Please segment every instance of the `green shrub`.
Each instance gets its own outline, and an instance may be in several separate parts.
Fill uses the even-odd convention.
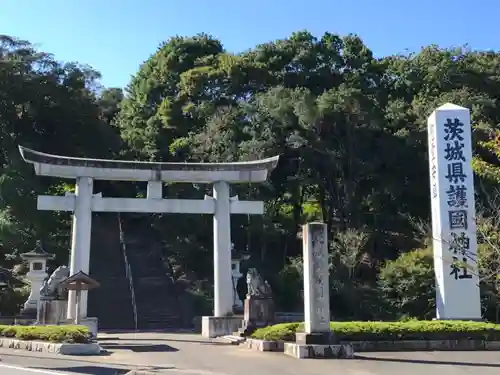
[[[415,317],[421,319],[429,319],[435,317],[435,280],[433,264],[433,253],[431,247],[424,249],[419,249],[401,254],[397,259],[385,262],[380,270],[378,283],[381,294],[381,300],[385,303],[388,315],[387,319],[399,319],[403,317]]]
[[[87,343],[91,341],[91,335],[87,327],[66,325],[58,326],[52,326],[0,326],[0,336],[12,338],[16,338],[22,340],[35,340],[62,343]]]
[[[254,338],[273,341],[283,340],[286,341],[295,341],[295,332],[299,332],[302,328],[303,323],[282,323],[258,329],[252,334],[253,339]]]
[[[430,321],[408,320],[407,321],[391,322],[331,322],[330,327],[336,338],[342,341],[366,341],[421,340],[447,340],[466,339],[489,340],[500,340],[500,324],[464,321]],[[279,340],[288,341],[294,341],[296,332],[303,331],[303,323],[283,323],[259,329],[252,334],[252,338],[275,341]]]

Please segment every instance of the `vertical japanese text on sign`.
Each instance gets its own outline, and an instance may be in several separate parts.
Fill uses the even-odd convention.
[[[438,194],[437,189],[437,163],[436,144],[435,129],[435,125],[433,122],[430,126],[430,154],[431,162],[430,160],[431,168],[431,199],[437,198]]]
[[[453,253],[452,262],[450,265],[450,273],[455,280],[470,279],[473,278],[468,269],[469,266],[468,261],[476,262],[475,256],[470,252],[470,239],[466,232],[468,228],[468,216],[467,187],[465,183],[467,178],[464,169],[464,163],[468,162],[464,154],[464,124],[457,118],[447,118],[444,127],[445,134],[444,138],[445,142],[444,157],[447,162],[447,173],[445,177],[449,184],[446,191],[448,211],[448,227],[451,239],[448,245],[448,250]]]

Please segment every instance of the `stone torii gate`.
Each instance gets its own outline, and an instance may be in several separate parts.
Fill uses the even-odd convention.
[[[214,317],[220,318],[232,315],[233,299],[231,265],[231,247],[230,214],[264,214],[264,204],[260,201],[239,201],[237,197],[230,197],[230,183],[258,183],[266,181],[270,173],[277,165],[279,156],[257,161],[226,163],[168,163],[94,159],[69,157],[47,154],[19,146],[20,153],[26,162],[33,164],[37,175],[72,179],[76,180],[75,193],[62,196],[38,196],[38,210],[67,211],[73,212],[70,270],[71,275],[81,271],[89,274],[91,225],[92,212],[111,212],[209,214],[213,215],[214,261]],[[147,181],[147,198],[109,198],[93,193],[93,180],[136,181]],[[162,199],[162,182],[181,182],[213,184],[213,197],[206,196],[202,199]],[[75,319],[76,309],[76,295],[74,291],[69,292],[67,319]],[[82,293],[80,311],[83,318],[87,317],[87,293]]]

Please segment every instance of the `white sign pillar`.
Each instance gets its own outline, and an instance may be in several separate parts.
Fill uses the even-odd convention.
[[[478,268],[477,263],[477,242],[473,174],[471,162],[472,158],[470,113],[468,109],[448,103],[434,110],[428,120],[428,136],[433,239],[434,263],[436,286],[437,319],[481,319],[481,313]]]
[[[216,181],[213,186],[213,197],[215,204],[215,210],[213,218],[214,260],[214,317],[223,317],[233,313],[233,302],[231,264],[231,238],[230,217],[231,211],[230,192],[230,188],[228,183],[224,181]]]
[[[87,274],[89,273],[91,236],[92,207],[93,185],[93,179],[86,177],[78,177],[76,180],[75,199],[72,229],[72,238],[70,260],[70,276],[82,271]],[[75,290],[70,290],[68,294],[68,305],[67,318],[74,320],[76,316],[77,295]],[[79,308],[81,317],[87,317],[87,303],[88,291],[82,291],[80,298],[80,306]]]

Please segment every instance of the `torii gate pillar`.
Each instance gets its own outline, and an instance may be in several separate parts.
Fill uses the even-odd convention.
[[[70,275],[73,275],[81,271],[89,275],[91,236],[92,209],[93,183],[92,178],[84,177],[79,177],[76,179],[75,196],[75,203],[72,226],[72,235],[70,259]],[[68,305],[67,318],[73,320],[76,318],[76,309],[77,299],[75,290],[69,290],[68,295]],[[80,304],[80,312],[84,318],[87,316],[87,311],[88,291],[81,291]]]
[[[230,192],[229,183],[222,181],[214,182],[213,189],[213,198],[215,202],[215,212],[213,218],[214,263],[214,316],[218,317],[225,316],[233,310],[232,276],[231,271],[231,239],[230,216]]]

